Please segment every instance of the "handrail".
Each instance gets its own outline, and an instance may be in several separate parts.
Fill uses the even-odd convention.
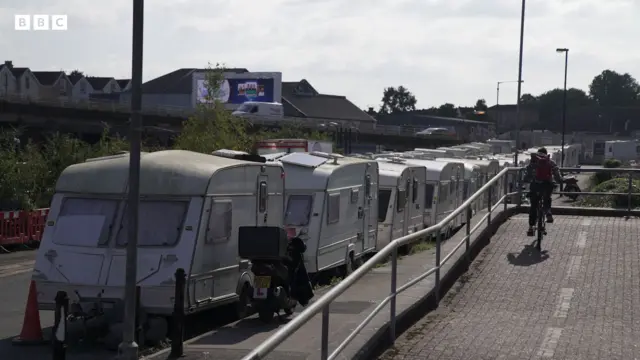
[[[390,340],[393,345],[396,338],[395,328],[396,324],[396,296],[431,275],[435,273],[435,292],[436,302],[439,302],[440,282],[440,268],[465,244],[465,252],[469,254],[471,235],[485,224],[490,225],[492,213],[502,205],[507,208],[507,198],[516,195],[518,200],[516,206],[519,207],[522,196],[522,187],[520,181],[523,168],[511,167],[502,170],[493,177],[456,209],[435,225],[411,234],[395,239],[348,276],[258,346],[241,360],[262,360],[316,315],[322,312],[321,360],[335,360],[339,354],[386,305],[390,303],[390,323],[389,328]],[[328,350],[329,326],[329,305],[371,270],[391,256],[391,291],[374,309],[330,355]],[[397,264],[399,247],[436,232],[436,265],[400,287],[397,286]],[[442,247],[442,228],[466,211],[466,233],[462,240],[443,258],[441,253]],[[632,195],[640,195],[640,193],[632,193],[633,174],[640,173],[640,169],[616,168],[560,168],[564,172],[616,172],[629,174],[629,186],[627,194],[630,200]],[[479,201],[487,193],[487,212],[475,226],[471,227],[472,210],[474,202]],[[493,203],[492,191],[498,184],[503,185],[503,193],[501,198]],[[510,185],[509,181],[516,181],[517,192],[509,192]],[[507,174],[516,172],[517,176],[508,178]],[[612,195],[608,193],[597,193],[603,196]],[[631,200],[627,210],[631,212]]]
[[[328,327],[328,305],[382,261],[391,256],[394,265],[397,261],[397,250],[401,246],[433,233],[437,231],[436,258],[437,265],[426,273],[436,273],[436,286],[439,287],[440,251],[441,236],[440,230],[467,209],[486,192],[490,192],[494,187],[511,169],[506,167],[485,184],[465,202],[436,225],[396,239],[391,242],[346,278],[339,283],[319,299],[312,304],[249,354],[242,360],[255,360],[262,359],[297,330],[318,313],[323,312],[323,334],[325,329],[325,322]],[[323,338],[322,355],[323,360],[329,359],[325,342],[328,340]],[[396,294],[398,289],[393,289],[393,298]],[[396,281],[392,280],[393,285]]]

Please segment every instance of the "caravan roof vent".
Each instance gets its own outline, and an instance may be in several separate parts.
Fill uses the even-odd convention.
[[[392,163],[402,164],[406,163],[406,159],[404,159],[400,157],[391,157],[387,159],[387,160]]]
[[[344,156],[340,154],[336,153],[330,153],[314,151],[309,154],[311,155],[324,158],[331,159],[333,160],[333,164],[336,165],[338,164],[338,159],[344,158]]]
[[[266,163],[267,159],[259,155],[252,155],[246,152],[226,149],[220,149],[211,153],[215,156],[239,160],[254,162]]]
[[[220,149],[212,152],[212,155],[222,157],[230,158],[235,159],[239,155],[250,155],[246,152],[227,149]]]

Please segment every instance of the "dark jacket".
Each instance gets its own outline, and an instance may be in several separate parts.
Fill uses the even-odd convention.
[[[529,165],[525,168],[525,172],[523,182],[531,182],[534,180],[536,167],[538,162],[536,160],[529,163]],[[553,176],[557,183],[561,184],[563,180],[557,165],[553,160],[549,159],[552,169]]]

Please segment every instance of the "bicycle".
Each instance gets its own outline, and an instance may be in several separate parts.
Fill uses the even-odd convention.
[[[541,249],[541,242],[545,234],[547,234],[546,229],[546,213],[544,209],[544,200],[540,199],[537,205],[537,227],[536,231],[537,233],[536,248],[539,252]]]

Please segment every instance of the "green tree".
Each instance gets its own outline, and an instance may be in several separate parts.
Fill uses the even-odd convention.
[[[475,104],[474,109],[476,112],[480,111],[485,112],[483,111],[487,111],[488,107],[485,99],[478,99]]]
[[[226,110],[223,103],[218,99],[217,95],[224,80],[224,66],[216,63],[215,67],[209,66],[205,75],[205,85],[207,89],[207,95],[203,102],[196,104],[196,113],[183,123],[183,128],[179,136],[175,139],[174,148],[199,152],[208,154],[219,149],[228,149],[246,151],[252,148],[254,139],[247,131],[249,125],[246,120],[236,117]]]
[[[383,114],[399,113],[417,110],[416,109],[416,105],[417,101],[415,97],[408,89],[403,86],[399,86],[398,88],[390,87],[384,89],[382,103],[379,112]]]
[[[561,121],[564,98],[564,89],[557,88],[546,92],[538,96],[536,103],[537,103],[540,117],[540,126],[545,129],[552,130],[559,130],[561,127]],[[567,111],[569,112],[573,108],[591,105],[593,102],[583,90],[575,88],[571,88],[567,90]]]
[[[528,93],[522,95],[520,100],[521,102],[521,104],[536,104],[538,101],[538,99],[534,96]]]
[[[458,117],[458,113],[457,109],[455,105],[450,103],[445,103],[438,108],[437,112],[437,116],[446,117]]]
[[[202,103],[197,104],[195,114],[183,123],[183,127],[179,136],[175,139],[174,148],[210,154],[214,151],[220,149],[227,149],[252,152],[256,142],[263,139],[284,138],[303,138],[313,140],[326,140],[330,138],[327,134],[312,130],[306,129],[300,124],[284,124],[277,129],[260,131],[254,128],[251,123],[242,118],[234,116],[226,109],[224,104],[216,96],[224,79],[224,66],[217,64],[213,68],[210,64],[205,75],[205,85],[207,89],[207,95]]]
[[[72,71],[67,75],[73,77],[78,76],[80,77],[85,76],[83,72],[77,69],[76,69]]]
[[[640,86],[634,77],[627,73],[621,74],[611,70],[605,70],[594,78],[589,86],[589,96],[601,106],[609,107],[614,106],[632,106],[637,104],[640,97]]]

